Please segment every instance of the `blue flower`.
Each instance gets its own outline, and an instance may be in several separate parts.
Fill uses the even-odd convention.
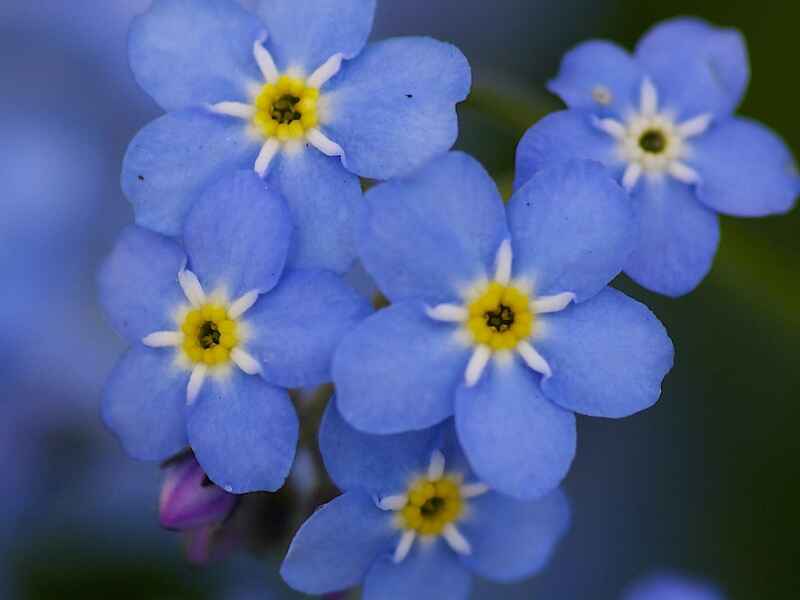
[[[562,164],[537,174],[512,197],[506,212],[494,182],[473,158],[451,152],[410,177],[379,185],[367,194],[368,213],[359,242],[363,264],[393,305],[371,316],[345,337],[334,358],[333,374],[342,414],[353,426],[369,433],[395,433],[431,427],[454,414],[460,440],[479,477],[500,491],[521,498],[537,497],[555,488],[567,472],[576,448],[575,413],[619,418],[649,407],[659,398],[661,381],[672,365],[673,347],[662,325],[645,306],[606,286],[620,271],[634,244],[634,215],[625,194],[600,164],[583,161]]]
[[[150,11],[135,21],[130,38],[130,61],[138,83],[169,113],[144,128],[131,143],[123,165],[122,186],[134,207],[137,224],[167,235],[179,234],[193,202],[201,191],[227,171],[252,168],[284,196],[298,230],[289,262],[295,268],[325,268],[343,273],[355,257],[353,232],[362,198],[358,176],[384,180],[409,171],[450,148],[458,135],[455,104],[467,96],[471,77],[468,62],[455,47],[427,38],[401,38],[365,45],[373,23],[375,0],[260,0],[251,14],[232,0],[155,0]]]
[[[569,507],[563,494],[558,490],[539,500],[519,501],[500,495],[476,478],[459,449],[451,423],[425,431],[376,437],[358,432],[342,420],[332,400],[320,428],[320,448],[329,474],[345,493],[319,509],[298,531],[281,569],[282,576],[293,587],[308,594],[323,594],[363,584],[363,599],[467,599],[473,573],[497,582],[511,582],[525,578],[544,568],[569,524]]]
[[[633,56],[610,42],[590,41],[580,45],[565,56],[558,77],[550,83],[550,89],[564,100],[571,109],[550,115],[530,129],[520,144],[517,156],[517,187],[523,184],[535,173],[550,164],[567,159],[586,158],[604,162],[628,191],[636,208],[640,231],[637,247],[625,265],[625,272],[644,287],[669,296],[683,295],[697,287],[710,270],[720,240],[718,214],[753,217],[790,211],[800,188],[800,180],[789,149],[774,133],[759,123],[731,115],[744,95],[750,74],[745,43],[737,31],[714,28],[700,20],[682,18],[656,25],[639,43]]]
[[[707,582],[697,581],[673,574],[661,574],[648,577],[632,585],[623,596],[623,600],[725,600],[722,592],[714,585]]]
[[[133,225],[125,231],[99,273],[100,299],[115,328],[133,345],[114,370],[107,385],[103,408],[103,418],[135,459],[162,460],[190,445],[203,469],[216,484],[230,492],[279,489],[286,477],[294,456],[298,433],[298,420],[285,388],[315,385],[329,380],[331,354],[344,333],[369,313],[369,305],[335,275],[324,271],[283,271],[291,235],[290,217],[281,197],[268,190],[255,173],[244,171],[229,176],[207,190],[189,214],[184,233],[185,250],[172,240]]]

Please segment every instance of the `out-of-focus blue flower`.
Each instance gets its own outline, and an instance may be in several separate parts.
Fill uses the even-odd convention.
[[[368,211],[359,245],[364,266],[393,305],[366,320],[344,339],[335,356],[333,372],[342,413],[351,424],[365,432],[385,434],[429,428],[454,414],[460,440],[479,477],[498,490],[524,499],[539,496],[555,488],[566,474],[575,452],[575,413],[619,418],[649,407],[659,398],[661,381],[672,365],[673,347],[662,325],[645,306],[606,286],[619,272],[634,243],[633,213],[624,193],[599,164],[579,160],[542,171],[516,193],[508,205],[508,219],[495,183],[473,158],[453,152],[407,178],[377,186],[367,194]]]
[[[695,580],[672,574],[658,574],[646,578],[632,585],[623,595],[622,600],[724,600],[724,595],[718,587],[708,582]]]
[[[119,437],[129,454],[138,459],[163,460],[190,445],[209,478],[229,492],[280,489],[293,462],[299,423],[285,388],[315,385],[329,380],[331,354],[342,336],[370,311],[366,301],[329,271],[283,271],[292,233],[289,214],[282,200],[249,170],[224,177],[201,196],[187,219],[184,235],[185,252],[176,242],[136,226],[127,229],[99,273],[100,298],[117,331],[133,345],[114,370],[107,385],[103,408],[104,420]]]
[[[675,297],[692,291],[709,272],[719,241],[719,214],[753,217],[790,211],[800,190],[800,181],[790,149],[770,130],[757,122],[732,116],[746,89],[749,77],[747,51],[741,35],[737,31],[715,28],[700,20],[682,18],[661,23],[642,38],[633,55],[607,41],[590,41],[580,45],[565,56],[558,76],[549,86],[571,109],[550,115],[528,131],[517,151],[517,187],[541,169],[564,159],[589,158],[606,164],[631,195],[640,231],[638,246],[625,265],[625,272],[647,289]]]
[[[170,236],[178,233],[198,193],[225,173],[250,167],[284,195],[298,229],[289,265],[346,271],[355,256],[353,233],[362,197],[358,176],[385,179],[407,172],[452,147],[458,133],[455,104],[465,98],[470,88],[470,70],[465,58],[455,47],[427,38],[397,38],[365,46],[372,24],[376,0],[261,0],[250,13],[229,0],[156,0],[151,10],[133,23],[130,44],[131,65],[141,86],[169,113],[144,128],[131,143],[123,166],[122,185],[134,207],[138,224]]]
[[[523,579],[544,568],[569,524],[569,509],[564,495],[558,490],[539,500],[516,501],[491,490],[473,474],[455,439],[452,423],[420,432],[380,436],[362,434],[345,423],[331,401],[320,428],[320,446],[327,469],[344,494],[318,510],[298,531],[280,571],[289,585],[306,593],[323,594],[363,584],[363,597],[367,600],[382,598],[463,599],[469,595],[472,573],[500,583]]]

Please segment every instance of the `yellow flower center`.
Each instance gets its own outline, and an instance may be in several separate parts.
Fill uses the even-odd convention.
[[[528,294],[513,286],[506,286],[493,281],[468,307],[469,315],[467,327],[475,343],[487,345],[494,350],[512,350],[522,341],[530,337],[532,333],[535,317]]]
[[[307,131],[318,126],[317,102],[319,97],[319,89],[307,86],[303,79],[282,75],[277,82],[265,84],[256,99],[255,104],[256,111],[253,119],[255,125],[265,138],[275,137],[281,141],[303,138]]]
[[[457,476],[446,475],[440,479],[433,482],[424,478],[417,481],[409,488],[407,495],[408,500],[406,505],[399,513],[399,524],[402,529],[414,531],[421,535],[434,536],[442,534],[446,526],[458,520],[464,514],[464,500],[461,494],[461,479]]]
[[[190,310],[186,315],[181,326],[184,337],[182,348],[186,356],[194,363],[201,363],[211,366],[225,364],[230,360],[230,351],[239,344],[238,327],[236,320],[230,318],[225,307],[218,304],[209,304]]]

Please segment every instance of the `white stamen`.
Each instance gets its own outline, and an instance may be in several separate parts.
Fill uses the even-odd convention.
[[[445,457],[441,451],[435,450],[432,454],[430,464],[428,470],[428,479],[431,481],[438,481],[444,475],[446,462]]]
[[[178,273],[178,281],[186,297],[194,307],[198,307],[206,302],[206,295],[199,280],[195,274],[188,270],[183,270]]]
[[[488,493],[490,489],[489,486],[483,483],[473,483],[471,484],[466,484],[461,486],[460,491],[462,498],[467,499],[474,498]]]
[[[344,151],[341,146],[340,146],[329,138],[317,128],[309,130],[306,134],[307,141],[325,155],[330,156],[344,156]]]
[[[232,361],[244,372],[249,375],[258,375],[261,371],[261,364],[251,355],[240,348],[234,348],[230,354]]]
[[[256,290],[251,290],[233,302],[229,307],[227,312],[230,319],[237,319],[247,312],[255,303],[258,299],[260,293]]]
[[[477,384],[491,357],[492,353],[491,349],[485,345],[478,345],[475,349],[468,363],[465,374],[465,381],[467,386],[471,387]]]
[[[198,364],[193,368],[187,387],[187,405],[192,405],[196,399],[202,387],[206,377],[207,371],[207,366],[204,364]]]
[[[469,314],[468,310],[463,306],[451,304],[441,304],[434,307],[427,307],[426,312],[430,318],[437,321],[450,322],[463,322],[468,318]]]
[[[693,118],[682,123],[677,126],[677,131],[679,135],[685,138],[688,138],[702,134],[708,129],[713,119],[713,115],[709,113],[705,113]]]
[[[273,159],[277,153],[280,147],[280,143],[278,139],[274,137],[270,137],[263,145],[255,162],[254,170],[262,179],[266,174],[268,169]]]
[[[211,105],[211,110],[216,113],[241,119],[248,120],[252,119],[255,114],[255,110],[254,106],[245,103],[225,101]]]
[[[443,531],[443,536],[452,550],[461,555],[468,555],[472,553],[471,545],[456,527],[452,523],[447,525],[446,525]]]
[[[320,88],[339,72],[341,68],[343,56],[340,52],[332,56],[321,66],[310,75],[306,82],[307,87]]]
[[[694,184],[700,181],[699,173],[684,163],[677,161],[670,163],[668,170],[670,174],[676,179],[687,184]]]
[[[623,176],[622,185],[627,191],[631,192],[638,182],[643,172],[642,164],[637,162],[631,162],[626,168]]]
[[[524,341],[517,345],[517,350],[527,365],[533,370],[548,378],[552,375],[552,371],[548,363],[530,343]]]
[[[656,114],[658,107],[658,93],[653,83],[649,78],[645,78],[642,84],[641,91],[641,103],[640,110],[643,115],[650,117]]]
[[[416,538],[416,532],[409,530],[404,532],[394,552],[393,560],[395,564],[399,564],[406,558],[410,551]]]
[[[406,495],[393,495],[391,496],[386,496],[380,499],[378,506],[381,510],[388,511],[398,511],[403,509],[408,504],[408,499]]]
[[[538,298],[532,302],[531,307],[535,314],[545,314],[559,312],[565,309],[576,297],[574,293],[568,292],[558,294],[549,296],[545,296]]]
[[[258,65],[266,82],[271,83],[275,83],[279,77],[279,73],[272,56],[268,50],[263,46],[263,42],[266,41],[266,37],[256,41],[253,47],[253,54]]]
[[[616,120],[609,118],[605,118],[603,119],[596,119],[595,122],[596,127],[618,140],[624,139],[627,134],[626,128],[624,124]]]
[[[495,273],[495,280],[502,285],[508,285],[511,279],[513,255],[512,248],[510,240],[504,240],[499,247],[496,258]]]
[[[184,338],[184,334],[179,331],[157,331],[146,336],[142,339],[142,343],[146,346],[154,348],[172,347],[182,345]]]

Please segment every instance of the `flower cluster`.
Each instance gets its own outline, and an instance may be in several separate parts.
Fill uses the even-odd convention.
[[[544,568],[570,524],[569,504],[559,488],[576,453],[576,414],[620,419],[654,405],[673,362],[673,344],[649,308],[609,286],[623,270],[645,286],[672,296],[690,291],[707,273],[718,239],[716,211],[750,216],[787,211],[800,187],[787,149],[764,127],[731,116],[747,81],[746,55],[739,35],[685,19],[660,25],[641,42],[634,58],[607,42],[590,42],[569,53],[552,87],[571,107],[536,123],[519,146],[516,190],[505,203],[490,175],[471,156],[450,150],[458,134],[455,107],[470,91],[470,67],[456,47],[427,38],[401,38],[368,44],[375,0],[260,0],[251,13],[232,0],[154,0],[151,10],[134,22],[130,40],[131,65],[138,82],[167,112],[133,139],[123,165],[122,186],[134,208],[137,224],[124,230],[99,275],[100,298],[112,324],[131,346],[108,379],[102,415],[132,458],[167,462],[160,517],[165,527],[189,532],[191,556],[200,561],[216,554],[212,539],[222,535],[253,493],[286,490],[293,506],[328,504],[284,520],[308,518],[294,536],[280,572],[293,589],[323,595],[362,585],[364,598],[467,598],[472,574],[502,583],[524,578]],[[345,277],[356,259],[382,295],[378,311]],[[322,466],[342,495],[321,484]],[[364,195],[359,177],[379,180]]]

